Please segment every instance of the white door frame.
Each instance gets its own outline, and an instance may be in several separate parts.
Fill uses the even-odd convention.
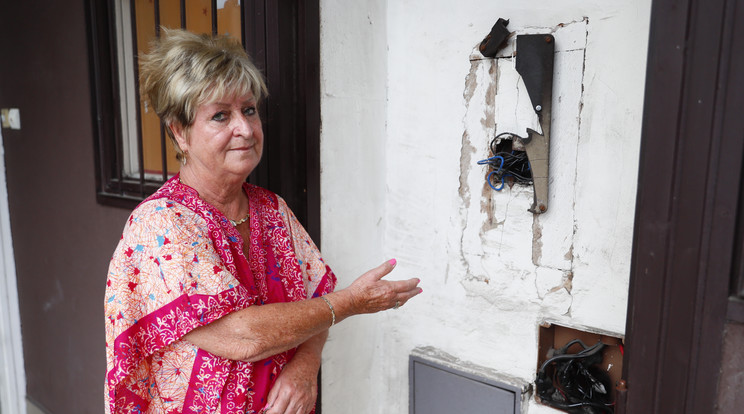
[[[10,223],[7,187],[5,171],[4,145],[2,138],[2,131],[0,128],[0,414],[26,414],[27,410],[25,400],[26,384],[21,337],[21,329],[15,266]]]

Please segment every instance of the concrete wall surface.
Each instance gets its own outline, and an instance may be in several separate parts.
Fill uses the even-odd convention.
[[[543,321],[622,337],[625,325],[650,10],[650,0],[570,0],[517,2],[468,0],[454,3],[441,0],[361,1],[323,0],[321,4],[321,42],[322,134],[321,138],[322,236],[325,259],[339,276],[339,288],[349,285],[359,274],[393,256],[400,262],[390,278],[420,277],[424,293],[397,311],[353,318],[333,328],[323,356],[323,413],[408,413],[408,355],[417,347],[430,346],[462,360],[528,383],[534,381],[537,360],[538,326]],[[512,33],[553,33],[556,44],[551,135],[549,207],[543,216],[527,212],[533,197],[533,188],[516,186],[495,193],[486,183],[487,168],[475,163],[489,156],[489,143],[496,134],[509,131],[525,137],[527,128],[536,128],[537,120],[515,66],[513,38],[496,59],[484,59],[476,48],[499,17],[508,18]],[[522,410],[531,414],[555,412],[530,400]]]
[[[0,47],[0,107],[20,109],[21,130],[3,129],[4,154],[17,283],[27,397],[33,402],[28,410],[33,413],[34,407],[57,414],[100,414],[103,410],[103,383],[106,369],[102,309],[108,264],[130,210],[100,205],[96,199],[94,140],[92,119],[85,1],[35,2],[4,2],[0,10],[0,38],[5,40]]]

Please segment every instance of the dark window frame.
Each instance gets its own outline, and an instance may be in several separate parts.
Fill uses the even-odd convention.
[[[278,193],[284,198],[313,238],[319,243],[320,229],[320,156],[319,150],[320,118],[319,38],[319,0],[305,1],[270,2],[255,0],[242,0],[243,13],[242,38],[244,46],[266,77],[270,92],[260,109],[264,126],[265,141],[263,160],[251,175],[249,181]],[[101,204],[131,209],[161,186],[162,182],[145,180],[143,174],[137,179],[122,178],[122,145],[118,72],[115,25],[115,0],[86,0],[86,18],[88,25],[92,113],[94,138],[97,201]]]

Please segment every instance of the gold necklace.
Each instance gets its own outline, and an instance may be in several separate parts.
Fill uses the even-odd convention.
[[[229,222],[235,227],[246,222],[249,219],[250,215],[250,211],[241,219],[236,221],[228,218]],[[179,183],[185,185],[189,185],[184,183],[181,179],[180,174],[179,177]]]
[[[229,219],[228,219],[233,226],[236,227],[241,224],[245,222],[249,219],[250,215],[250,212],[248,212],[245,217],[237,221],[236,221]]]

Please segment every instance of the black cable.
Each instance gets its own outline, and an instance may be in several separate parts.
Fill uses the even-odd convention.
[[[599,365],[602,361],[602,350],[607,346],[600,341],[592,346],[588,346],[579,339],[574,339],[555,351],[556,355],[548,359],[540,366],[535,383],[538,396],[544,404],[572,413],[583,414],[614,414],[613,404],[610,400],[610,382],[608,374],[600,369]],[[568,349],[578,343],[583,349],[577,353],[567,354]]]
[[[583,350],[585,350],[590,347],[584,343],[579,339],[574,339],[555,352],[559,354],[564,354],[571,346],[578,343],[581,347],[582,345]]]
[[[487,177],[487,181],[490,187],[497,191],[501,191],[507,178],[513,183],[524,185],[532,185],[532,174],[528,158],[526,152],[511,150],[511,144],[508,150],[498,147],[505,140],[512,141],[516,138],[525,139],[517,135],[509,132],[505,132],[495,136],[492,140],[489,146],[490,147],[491,157],[478,161],[478,165],[489,165],[492,170]],[[499,187],[494,186],[500,184]]]
[[[599,342],[590,348],[586,348],[578,353],[576,354],[560,354],[549,359],[544,362],[541,367],[539,371],[544,371],[547,365],[556,361],[561,360],[569,360],[579,358],[587,357],[593,355],[602,350],[606,346],[601,342]],[[569,345],[562,347],[563,352],[568,349]]]

